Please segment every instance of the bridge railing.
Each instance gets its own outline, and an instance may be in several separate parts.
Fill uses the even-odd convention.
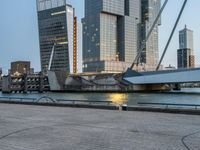
[[[182,107],[186,108],[187,107],[191,107],[195,109],[196,109],[200,108],[200,104],[181,104],[167,103],[155,103],[141,102],[136,103],[139,105],[148,106],[146,105],[151,106],[164,106],[166,109],[173,106],[174,107]]]

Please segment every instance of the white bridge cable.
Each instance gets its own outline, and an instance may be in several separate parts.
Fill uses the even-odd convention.
[[[173,36],[179,22],[184,10],[188,0],[185,0],[183,4],[177,19],[174,26],[169,38],[166,45],[162,55],[159,62],[157,67],[156,70],[157,71],[158,71],[163,60],[168,48]]]
[[[165,1],[162,6],[158,14],[151,27],[146,37],[142,42],[142,44],[140,49],[137,54],[137,55],[134,60],[133,64],[131,65],[131,69],[133,69],[135,65],[138,61],[141,56],[142,53],[144,49],[146,44],[150,37],[154,29],[160,18],[162,13],[168,2],[168,0],[165,0]]]
[[[50,72],[51,68],[54,55],[54,53],[56,44],[55,42],[52,48],[51,54],[48,66],[48,69]]]

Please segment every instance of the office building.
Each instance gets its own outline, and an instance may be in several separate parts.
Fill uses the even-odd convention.
[[[193,44],[193,31],[187,28],[187,26],[185,26],[185,28],[183,30],[179,31],[179,48],[177,52],[177,64],[178,68],[191,68],[195,67],[195,60]]]
[[[83,72],[121,72],[126,71],[127,67],[130,67],[137,53],[139,45],[138,39],[139,33],[139,28],[141,16],[141,6],[140,0],[85,0],[85,17],[82,21],[83,25]]]
[[[37,0],[38,20],[39,33],[40,47],[41,67],[43,72],[46,72],[48,68],[52,51],[54,44],[55,46],[55,50],[53,54],[51,68],[50,66],[50,70],[55,71],[65,71],[68,73],[73,73],[74,71],[74,63],[78,61],[75,61],[74,58],[76,59],[76,54],[74,54],[74,45],[77,41],[74,41],[74,25],[75,17],[74,8],[70,5],[66,4],[66,0]]]
[[[31,65],[30,61],[18,61],[14,62],[11,62],[10,74],[13,75],[17,75],[15,76],[26,74],[32,74],[34,73],[34,69],[32,67],[31,69]]]
[[[158,42],[159,44],[158,29],[159,25],[161,25],[161,17],[160,19],[153,30],[153,31],[149,39],[145,45],[145,47],[143,51],[139,62],[145,65],[145,70],[155,70],[156,66],[158,65],[159,57],[159,47]],[[141,36],[140,43],[140,47],[145,39],[148,33],[159,12],[161,5],[161,0],[141,0],[141,31],[140,38]]]
[[[186,48],[184,49],[178,49],[177,53],[178,63],[178,68],[190,68],[190,62],[189,64],[190,57],[189,57],[191,53],[191,50]]]

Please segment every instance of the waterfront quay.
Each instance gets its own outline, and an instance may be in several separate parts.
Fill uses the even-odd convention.
[[[37,106],[20,105],[10,104],[0,104],[0,149],[3,150],[162,150],[182,150],[186,149],[199,150],[200,144],[200,115],[194,115],[172,114],[164,113],[143,112],[133,111],[130,112],[113,110],[98,110],[94,109],[72,108],[59,107]]]

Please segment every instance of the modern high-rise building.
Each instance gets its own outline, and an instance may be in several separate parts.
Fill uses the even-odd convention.
[[[75,16],[74,12],[74,8],[70,5],[66,4],[66,0],[37,0],[38,20],[39,31],[40,49],[41,64],[41,68],[43,72],[46,72],[48,68],[50,60],[53,47],[55,44],[55,50],[52,59],[52,64],[50,69],[54,71],[65,71],[68,73],[73,73],[74,64],[72,63],[77,62],[73,60],[74,56],[74,16]]]
[[[194,54],[193,37],[193,31],[187,28],[187,26],[185,26],[185,28],[183,30],[179,31],[179,48],[177,52],[177,62],[178,68],[191,68],[195,67],[195,59]]]
[[[126,70],[130,66],[134,59],[137,53],[139,45],[138,39],[139,33],[139,29],[141,17],[141,4],[140,0],[85,0],[85,17],[82,21],[83,25],[83,72],[121,72]]]
[[[1,77],[3,72],[1,67],[0,69],[0,77]]]
[[[141,0],[141,31],[140,38],[141,36],[140,43],[141,45],[145,39],[147,35],[155,20],[158,15],[159,11],[161,7],[161,0]],[[161,17],[160,19],[153,30],[153,31],[149,39],[146,44],[141,56],[140,61],[140,63],[145,64],[146,68],[146,70],[154,70],[158,64],[159,54],[159,47],[158,42],[159,44],[158,29],[159,25],[161,25]]]

